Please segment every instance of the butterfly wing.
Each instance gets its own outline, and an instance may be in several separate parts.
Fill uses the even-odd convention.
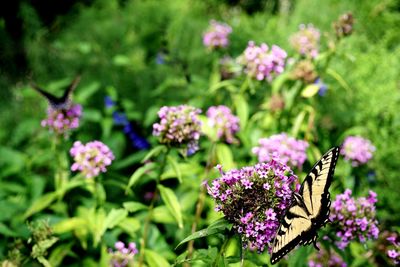
[[[335,147],[326,152],[322,157],[313,167],[303,182],[298,194],[301,195],[304,202],[305,207],[308,211],[310,215],[310,219],[313,219],[319,226],[325,224],[329,214],[330,202],[330,195],[328,190],[330,186],[334,172],[339,153],[339,147]]]
[[[300,244],[306,245],[316,241],[316,232],[321,226],[325,225],[328,219],[330,204],[330,195],[328,190],[330,185],[338,157],[339,151],[339,147],[334,147],[326,153],[322,157],[313,167],[310,172],[306,177],[299,191],[292,204],[286,212],[279,227],[273,244],[271,258],[271,263],[274,264],[295,247]]]
[[[64,94],[60,97],[55,96],[47,92],[43,89],[35,84],[35,83],[31,82],[31,86],[43,96],[47,99],[52,108],[57,109],[68,109],[70,103],[71,95],[73,91],[77,86],[80,80],[80,76],[77,76],[66,89],[64,92]]]

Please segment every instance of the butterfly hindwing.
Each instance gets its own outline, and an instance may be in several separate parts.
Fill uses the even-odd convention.
[[[316,247],[317,230],[323,226],[328,222],[328,218],[330,205],[330,195],[328,190],[332,179],[339,153],[339,147],[334,147],[326,153],[322,157],[313,167],[302,183],[299,193],[295,193],[293,199],[292,203],[285,213],[282,219],[273,244],[271,258],[271,263],[274,264],[295,247],[298,245],[307,245],[313,242]]]

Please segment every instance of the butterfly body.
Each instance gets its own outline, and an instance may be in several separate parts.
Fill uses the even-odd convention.
[[[33,88],[43,96],[46,98],[52,108],[56,110],[66,110],[70,108],[71,102],[71,95],[73,91],[77,86],[80,80],[80,76],[77,76],[72,82],[66,89],[61,97],[58,97],[51,94],[47,92],[43,89],[33,83],[31,83],[32,88]]]
[[[280,260],[285,255],[298,245],[306,245],[313,243],[315,248],[318,249],[316,242],[318,236],[317,231],[329,221],[330,196],[329,189],[339,153],[339,147],[334,147],[325,154],[314,166],[304,180],[298,193],[293,194],[292,203],[286,211],[282,219],[272,246],[271,263],[273,264]]]

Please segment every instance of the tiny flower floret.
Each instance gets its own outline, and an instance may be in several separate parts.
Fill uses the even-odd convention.
[[[306,151],[307,147],[309,146],[307,142],[302,140],[297,140],[293,137],[289,137],[286,133],[282,133],[277,135],[274,135],[268,138],[263,138],[259,139],[259,146],[252,149],[252,152],[258,156],[258,160],[261,162],[269,161],[273,158],[280,161],[285,164],[287,164],[292,167],[300,168],[303,164],[307,158]]]
[[[228,143],[237,143],[238,141],[234,136],[240,129],[238,117],[234,116],[229,108],[225,106],[222,105],[218,106],[213,106],[208,109],[206,114],[209,119],[209,125],[217,130],[217,138],[224,140]]]
[[[137,253],[138,255],[138,250],[136,246],[136,243],[132,242],[129,243],[127,248],[126,245],[121,241],[117,241],[114,246],[116,250],[109,249],[108,252],[111,257],[110,264],[111,267],[120,267],[133,266],[134,264],[134,257]]]
[[[375,192],[371,191],[370,190],[368,198],[362,197],[355,199],[351,197],[352,191],[348,188],[343,194],[339,194],[333,202],[332,204],[330,218],[337,232],[336,236],[340,239],[336,243],[339,248],[343,249],[348,246],[349,242],[356,239],[363,243],[368,239],[377,239],[379,232],[377,225],[378,223],[375,217],[375,204],[377,201],[377,196]]]
[[[61,134],[67,135],[68,131],[72,129],[75,129],[79,127],[79,120],[82,114],[82,106],[78,104],[73,104],[67,109],[55,109],[49,106],[47,113],[48,117],[41,122],[42,127],[48,127],[52,131],[58,134],[63,135]]]
[[[214,20],[210,20],[210,25],[206,32],[204,33],[203,38],[203,44],[210,49],[221,48],[228,46],[229,42],[228,38],[231,32],[232,32],[232,28],[228,25],[224,23],[218,22]]]
[[[279,223],[279,219],[290,204],[294,183],[297,179],[289,167],[277,161],[271,160],[270,162],[257,164],[254,166],[244,167],[239,170],[232,170],[221,174],[221,177],[212,181],[211,186],[207,186],[208,193],[216,201],[216,211],[222,211],[226,218],[233,224],[233,228],[242,238],[244,246],[261,252],[270,246],[275,236]]]
[[[176,106],[169,107],[165,106],[160,109],[158,113],[161,122],[153,124],[153,135],[158,136],[161,143],[182,148],[190,155],[191,154],[198,150],[198,143],[201,133],[201,123],[197,115],[201,113],[201,110],[187,105],[182,105]]]
[[[250,41],[247,47],[243,53],[238,59],[238,62],[245,66],[245,71],[249,76],[261,81],[262,80],[272,81],[274,77],[275,77],[283,72],[285,67],[285,61],[287,54],[283,49],[278,46],[273,45],[270,50],[267,44],[263,43],[259,46],[255,45],[254,41]]]
[[[357,136],[347,136],[342,146],[340,154],[344,155],[345,160],[351,161],[352,165],[357,166],[365,164],[373,157],[373,153],[376,148],[372,144],[370,140]]]
[[[71,171],[81,171],[86,178],[90,178],[98,176],[102,172],[106,172],[106,167],[109,166],[114,158],[114,156],[112,152],[106,145],[99,141],[94,141],[90,142],[85,145],[79,141],[75,141],[73,146],[70,150],[70,155],[74,158],[74,162],[71,167]]]

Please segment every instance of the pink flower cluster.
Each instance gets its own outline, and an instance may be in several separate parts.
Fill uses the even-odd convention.
[[[161,122],[153,124],[153,135],[159,137],[161,143],[182,148],[190,155],[198,150],[198,143],[201,133],[201,123],[197,115],[201,113],[201,110],[187,105],[182,105],[176,106],[169,107],[165,106],[160,109],[158,113]]]
[[[74,162],[71,167],[71,171],[80,171],[86,178],[90,178],[98,176],[102,172],[106,172],[106,167],[109,166],[114,158],[112,151],[106,145],[99,141],[94,141],[90,142],[85,145],[79,141],[75,141],[73,146],[70,150],[70,155],[74,158]]]
[[[400,237],[398,233],[392,233],[387,239],[390,243],[391,247],[388,247],[392,249],[387,250],[387,254],[394,264],[394,265],[398,266],[400,263]]]
[[[321,249],[315,253],[315,254],[308,262],[308,266],[311,267],[347,267],[347,265],[341,257],[332,249],[328,251],[320,245],[319,246]]]
[[[351,161],[353,166],[358,166],[367,163],[371,159],[376,148],[372,144],[369,140],[358,136],[348,136],[344,141],[340,152],[346,160]]]
[[[377,201],[377,194],[370,190],[368,198],[362,197],[355,199],[351,197],[352,191],[348,188],[344,193],[337,196],[331,207],[330,219],[337,231],[337,236],[340,240],[336,242],[339,249],[344,249],[352,240],[357,239],[363,243],[368,239],[375,239],[378,237],[379,231],[377,224],[378,223],[375,217],[375,204]]]
[[[294,182],[298,180],[289,167],[276,161],[272,160],[267,163],[261,163],[248,167],[244,167],[239,170],[232,170],[223,174],[220,166],[216,167],[220,169],[221,177],[213,180],[211,186],[207,186],[208,193],[215,201],[217,205],[215,209],[223,212],[227,220],[233,223],[233,229],[241,236],[244,246],[261,252],[272,243],[279,225],[279,219],[291,202]]]
[[[247,47],[243,53],[238,59],[239,63],[245,66],[245,71],[248,75],[257,79],[258,80],[263,80],[272,81],[274,77],[280,74],[284,71],[285,61],[287,54],[284,50],[274,44],[270,50],[267,44],[263,43],[259,46],[255,45],[254,41],[250,41]]]
[[[207,47],[211,49],[218,48],[226,47],[229,43],[228,35],[232,32],[232,28],[228,25],[224,23],[218,22],[214,20],[210,20],[210,25],[206,32],[203,35],[203,44]]]
[[[217,130],[217,138],[224,140],[228,143],[238,143],[237,139],[234,137],[235,133],[239,131],[240,128],[239,123],[239,118],[233,115],[230,109],[222,104],[218,106],[212,106],[208,109],[206,114],[209,119],[210,126]]]
[[[302,55],[309,57],[314,58],[318,55],[320,36],[320,31],[311,24],[306,25],[302,24],[299,27],[299,31],[291,36],[290,41],[291,45],[296,51]]]
[[[47,113],[48,117],[41,122],[42,127],[48,127],[49,129],[57,134],[67,134],[68,130],[78,128],[79,126],[79,120],[82,114],[82,106],[78,104],[71,105],[67,110],[61,109],[55,109],[49,106]]]
[[[111,259],[110,264],[113,267],[118,267],[133,266],[134,264],[134,256],[139,253],[135,243],[134,242],[130,242],[126,248],[126,246],[123,242],[119,241],[115,243],[115,247],[116,251],[111,250],[110,248],[109,253],[111,255]]]
[[[257,155],[260,162],[264,162],[269,161],[273,159],[277,160],[292,167],[300,168],[303,164],[307,157],[306,154],[306,150],[309,145],[306,141],[301,140],[297,140],[293,137],[289,137],[285,132],[280,134],[274,135],[268,138],[263,138],[259,139],[259,147],[254,147],[252,150],[253,153]]]

